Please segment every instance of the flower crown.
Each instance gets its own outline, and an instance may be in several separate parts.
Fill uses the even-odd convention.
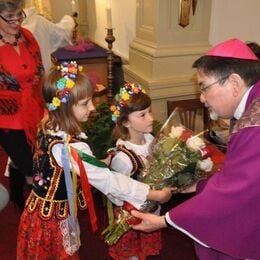
[[[53,98],[51,103],[47,103],[47,107],[49,111],[52,111],[57,109],[61,104],[62,103],[66,103],[68,102],[71,91],[74,87],[76,78],[79,71],[82,71],[82,66],[80,66],[75,62],[77,61],[72,61],[68,62],[63,62],[59,65],[57,66],[57,70],[61,70],[61,78],[57,80],[56,86],[57,86],[56,96],[54,97]]]
[[[126,106],[127,102],[131,97],[132,96],[141,92],[145,94],[145,90],[141,87],[143,86],[132,83],[126,83],[125,82],[124,87],[121,87],[119,92],[115,97],[116,104],[110,106],[110,110],[112,113],[112,119],[115,123],[117,120],[117,119],[120,115],[122,108]]]

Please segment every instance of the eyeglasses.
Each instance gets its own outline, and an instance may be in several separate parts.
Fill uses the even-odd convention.
[[[26,15],[24,11],[22,10],[21,12],[14,16],[15,17],[17,18],[15,19],[7,19],[1,15],[0,14],[0,18],[6,22],[8,24],[16,24],[17,22],[21,23],[26,17]]]
[[[210,87],[222,81],[226,80],[229,76],[224,76],[226,77],[223,77],[219,79],[212,83],[205,86],[202,85],[200,89],[201,94],[205,94]]]

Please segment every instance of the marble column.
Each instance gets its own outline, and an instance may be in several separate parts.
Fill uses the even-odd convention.
[[[139,83],[146,87],[153,101],[153,111],[155,118],[161,121],[166,120],[166,100],[173,99],[177,100],[191,98],[198,96],[198,88],[195,82],[195,72],[192,68],[192,63],[210,48],[208,40],[211,8],[211,0],[198,0],[194,16],[191,9],[189,16],[189,24],[184,27],[179,25],[179,9],[181,0],[137,0],[136,13],[136,37],[130,46],[129,55],[129,64],[124,66],[124,74],[127,81]]]

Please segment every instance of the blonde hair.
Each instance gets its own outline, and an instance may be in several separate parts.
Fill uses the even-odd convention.
[[[68,101],[65,103],[61,103],[61,105],[56,109],[52,111],[48,111],[48,115],[43,119],[42,123],[42,127],[43,131],[50,130],[61,130],[71,135],[76,135],[81,132],[81,128],[80,124],[74,115],[72,107],[77,104],[81,100],[93,96],[94,90],[93,86],[87,75],[79,71],[75,80],[75,85],[72,89]],[[53,98],[57,96],[57,82],[61,77],[61,73],[58,69],[54,68],[50,72],[45,78],[45,80],[42,93],[45,103],[51,103]]]

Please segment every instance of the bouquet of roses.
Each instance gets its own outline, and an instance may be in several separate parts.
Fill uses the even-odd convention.
[[[149,167],[144,170],[141,179],[141,181],[148,184],[155,189],[159,189],[172,186],[177,187],[177,192],[184,189],[200,180],[200,179],[205,178],[212,169],[213,165],[207,145],[205,141],[197,135],[193,135],[191,131],[180,125],[176,126],[172,125],[170,132],[166,135],[161,133],[156,142],[153,148],[153,156]]]
[[[152,189],[160,190],[164,187],[176,187],[178,192],[197,182],[201,179],[206,178],[212,170],[213,163],[210,157],[210,153],[207,147],[207,143],[200,136],[201,134],[194,135],[191,130],[187,129],[176,121],[172,120],[167,120],[167,122],[159,132],[151,149],[152,151],[152,155],[149,166],[143,170],[139,181],[149,184]],[[105,236],[105,241],[110,245],[116,243],[121,236],[129,230],[131,225],[136,224],[140,221],[133,217],[130,212],[134,207],[126,203],[122,207],[116,220],[111,224],[102,232]],[[147,200],[141,207],[139,210],[143,212],[154,212],[159,203]]]

